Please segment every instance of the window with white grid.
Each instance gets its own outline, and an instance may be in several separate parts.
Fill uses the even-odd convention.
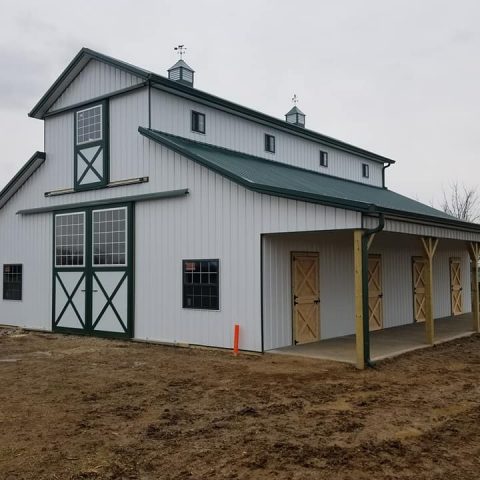
[[[125,207],[110,209],[93,211],[93,265],[126,265],[127,245],[126,233],[127,231],[127,211]]]
[[[77,145],[83,144],[103,139],[102,138],[102,105],[99,105],[83,110],[77,112],[76,126],[77,130]]]
[[[68,266],[85,266],[84,255],[85,233],[85,212],[66,214],[59,214],[55,216],[55,264],[57,267]]]

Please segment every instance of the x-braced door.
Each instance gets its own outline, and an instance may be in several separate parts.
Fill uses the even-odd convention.
[[[318,253],[292,253],[292,278],[294,338],[295,344],[312,342],[319,340],[320,335],[319,332],[320,327],[319,310],[320,297],[319,288],[319,262]]]
[[[82,211],[56,214],[54,220],[53,317],[53,330],[69,331],[103,335],[124,336],[129,337],[133,335],[133,320],[132,316],[133,300],[133,248],[132,209],[130,205],[103,209],[86,209]]]
[[[369,318],[370,331],[383,329],[383,294],[382,279],[381,256],[372,254],[368,256],[368,296]]]
[[[451,301],[451,309],[452,315],[458,315],[463,313],[463,297],[462,293],[461,272],[461,258],[450,258],[450,279]]]
[[[412,262],[412,272],[413,294],[414,316],[415,322],[424,322],[426,318],[426,264],[427,260],[423,257],[413,257]]]

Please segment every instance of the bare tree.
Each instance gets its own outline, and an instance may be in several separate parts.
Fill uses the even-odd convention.
[[[444,191],[444,197],[442,205],[443,211],[461,220],[469,222],[480,222],[480,199],[477,190],[474,188],[470,188],[463,184],[461,185],[457,182],[452,182],[449,188],[449,192]]]

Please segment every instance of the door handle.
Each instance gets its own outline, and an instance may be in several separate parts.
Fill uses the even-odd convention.
[[[315,304],[319,304],[320,303],[320,299],[318,299],[314,301]]]
[[[82,289],[81,292],[85,292],[88,290]],[[92,292],[98,292],[98,290],[92,290]]]

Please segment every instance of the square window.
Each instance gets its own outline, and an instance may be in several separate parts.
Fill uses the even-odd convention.
[[[79,145],[95,141],[99,141],[103,139],[102,124],[102,120],[103,114],[102,109],[103,105],[99,105],[76,112],[76,144]]]
[[[272,153],[275,153],[275,138],[273,135],[265,134],[265,151]]]
[[[214,260],[183,260],[183,308],[190,308],[212,310],[219,310],[219,259]]]
[[[320,166],[324,167],[328,167],[328,152],[322,151],[320,151]]]
[[[22,264],[3,264],[3,300],[22,300],[22,284],[23,268]]]
[[[369,165],[364,163],[363,165],[362,163],[362,176],[365,178],[369,178]]]
[[[191,125],[192,131],[199,133],[205,134],[206,130],[206,119],[205,114],[199,113],[201,112],[192,111],[191,121]]]

